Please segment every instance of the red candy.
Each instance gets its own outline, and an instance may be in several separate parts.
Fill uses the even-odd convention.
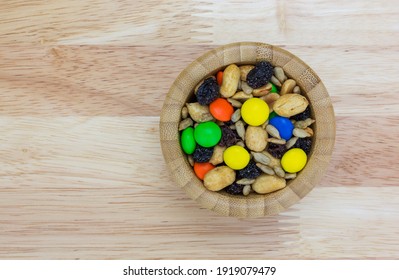
[[[204,163],[200,163],[196,162],[194,164],[194,171],[196,175],[199,179],[203,180],[207,172],[215,168],[215,166],[208,162]]]
[[[222,98],[218,98],[209,105],[209,109],[212,116],[216,119],[220,121],[226,122],[230,120],[233,113],[234,113],[234,109],[233,107],[226,99]]]
[[[220,71],[218,72],[216,78],[217,76],[217,82],[220,87],[222,85],[223,77],[223,73],[224,72]]]

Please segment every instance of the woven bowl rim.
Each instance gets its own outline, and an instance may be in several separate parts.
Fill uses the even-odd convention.
[[[178,76],[170,88],[167,94],[162,108],[160,120],[160,141],[163,154],[170,174],[179,187],[184,189],[189,197],[195,200],[202,206],[225,216],[232,216],[242,218],[258,217],[276,214],[288,208],[305,196],[320,180],[328,166],[333,150],[335,139],[335,117],[333,107],[327,90],[317,74],[303,61],[288,51],[276,46],[259,42],[237,42],[220,46],[205,53],[188,65]],[[302,93],[306,96],[312,108],[313,117],[316,121],[311,153],[309,155],[307,164],[295,179],[289,181],[286,187],[280,190],[266,195],[252,194],[248,196],[235,196],[222,192],[213,192],[206,189],[201,181],[195,176],[194,172],[180,146],[178,124],[180,120],[181,110],[191,95],[196,84],[208,75],[214,73],[232,63],[239,64],[254,63],[261,60],[268,60],[274,66],[279,66],[283,68],[288,76],[296,80],[302,89]]]

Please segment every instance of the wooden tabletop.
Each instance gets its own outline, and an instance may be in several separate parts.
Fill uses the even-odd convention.
[[[61,0],[56,1],[10,0],[0,6],[0,259],[262,259],[399,258],[399,21],[399,7],[395,0],[313,1],[239,1],[182,0],[150,1]],[[300,57],[318,73],[329,91],[335,108],[337,127],[336,145],[329,169],[320,184],[299,203],[277,216],[248,220],[221,217],[207,209],[202,209],[174,184],[165,167],[159,143],[159,116],[163,101],[170,85],[187,64],[213,47],[236,41],[260,41],[280,46]]]

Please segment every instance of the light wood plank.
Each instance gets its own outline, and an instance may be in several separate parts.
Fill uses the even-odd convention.
[[[220,217],[206,209],[199,209],[197,205],[189,199],[181,197],[181,192],[161,185],[156,189],[143,186],[133,186],[126,188],[111,185],[108,189],[86,188],[41,191],[36,189],[2,190],[1,194],[8,202],[2,201],[0,205],[1,213],[0,220],[6,228],[0,236],[0,258],[42,258],[69,259],[82,258],[99,259],[103,258],[120,259],[166,259],[170,258],[187,259],[227,258],[240,259],[264,259],[277,258],[281,259],[310,258],[334,259],[339,258],[399,258],[399,247],[396,236],[399,232],[399,226],[391,220],[399,214],[398,203],[399,187],[341,188],[316,188],[298,205],[278,216],[249,220],[238,220],[231,218]]]
[[[13,0],[3,4],[0,10],[0,41],[7,45],[68,44],[138,44],[142,45],[203,43],[222,44],[234,41],[263,41],[276,44],[331,45],[398,45],[397,16],[399,9],[395,1],[385,0],[365,1],[361,0],[349,1],[341,0],[332,2],[323,0],[313,1],[240,1],[236,0],[222,1],[201,0],[133,1],[119,0],[110,2],[103,0],[79,1],[80,0],[66,1]]]
[[[105,115],[145,115],[158,116],[166,94],[177,75],[192,61],[213,46],[192,46],[188,48],[182,45],[145,47],[141,46],[122,47],[100,46],[82,46],[40,47],[32,48],[18,47],[12,48],[0,47],[0,57],[2,64],[0,71],[0,101],[2,105],[0,111],[3,115],[22,116],[57,116],[80,115],[88,116]],[[306,61],[318,74],[324,82],[332,98],[337,115],[360,116],[369,115],[399,116],[399,100],[396,93],[399,86],[397,75],[399,68],[399,45],[383,49],[374,46],[356,47],[327,47],[323,48],[300,46],[290,46],[286,48]]]
[[[2,145],[0,157],[0,185],[4,188],[18,189],[33,188],[44,190],[53,188],[62,190],[65,186],[68,189],[93,188],[105,189],[115,185],[126,188],[142,185],[157,189],[161,185],[173,189],[174,185],[166,170],[159,143],[158,117],[103,117],[68,116],[48,118],[38,117],[0,117],[0,141]],[[350,117],[337,118],[337,133],[336,146],[329,168],[320,185],[324,187],[332,186],[336,187],[343,186],[363,187],[378,186],[399,186],[399,158],[392,155],[399,154],[399,146],[395,144],[399,136],[399,132],[396,128],[399,124],[397,118],[383,118],[379,121],[370,122],[369,118]],[[367,126],[378,135],[390,135],[376,140],[362,130]],[[352,141],[358,141],[355,146]]]

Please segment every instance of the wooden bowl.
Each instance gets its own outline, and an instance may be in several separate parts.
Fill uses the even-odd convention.
[[[180,74],[170,88],[163,105],[160,120],[160,140],[163,154],[169,170],[177,185],[181,188],[194,200],[204,207],[212,210],[222,215],[246,218],[274,215],[286,209],[301,199],[318,183],[326,169],[332,153],[335,139],[335,120],[333,108],[327,90],[315,72],[301,60],[294,55],[278,47],[263,43],[249,42],[242,42],[225,45],[207,52],[189,65]],[[301,88],[303,93],[309,101],[315,121],[312,149],[309,155],[307,164],[295,179],[287,181],[287,186],[279,191],[264,195],[253,193],[247,196],[235,196],[222,192],[216,192],[208,191],[203,185],[202,181],[195,176],[194,172],[181,148],[179,140],[178,124],[181,120],[181,109],[193,94],[194,87],[206,76],[214,73],[230,64],[253,64],[261,60],[269,61],[273,66],[279,66],[283,68],[287,76],[294,79]]]

